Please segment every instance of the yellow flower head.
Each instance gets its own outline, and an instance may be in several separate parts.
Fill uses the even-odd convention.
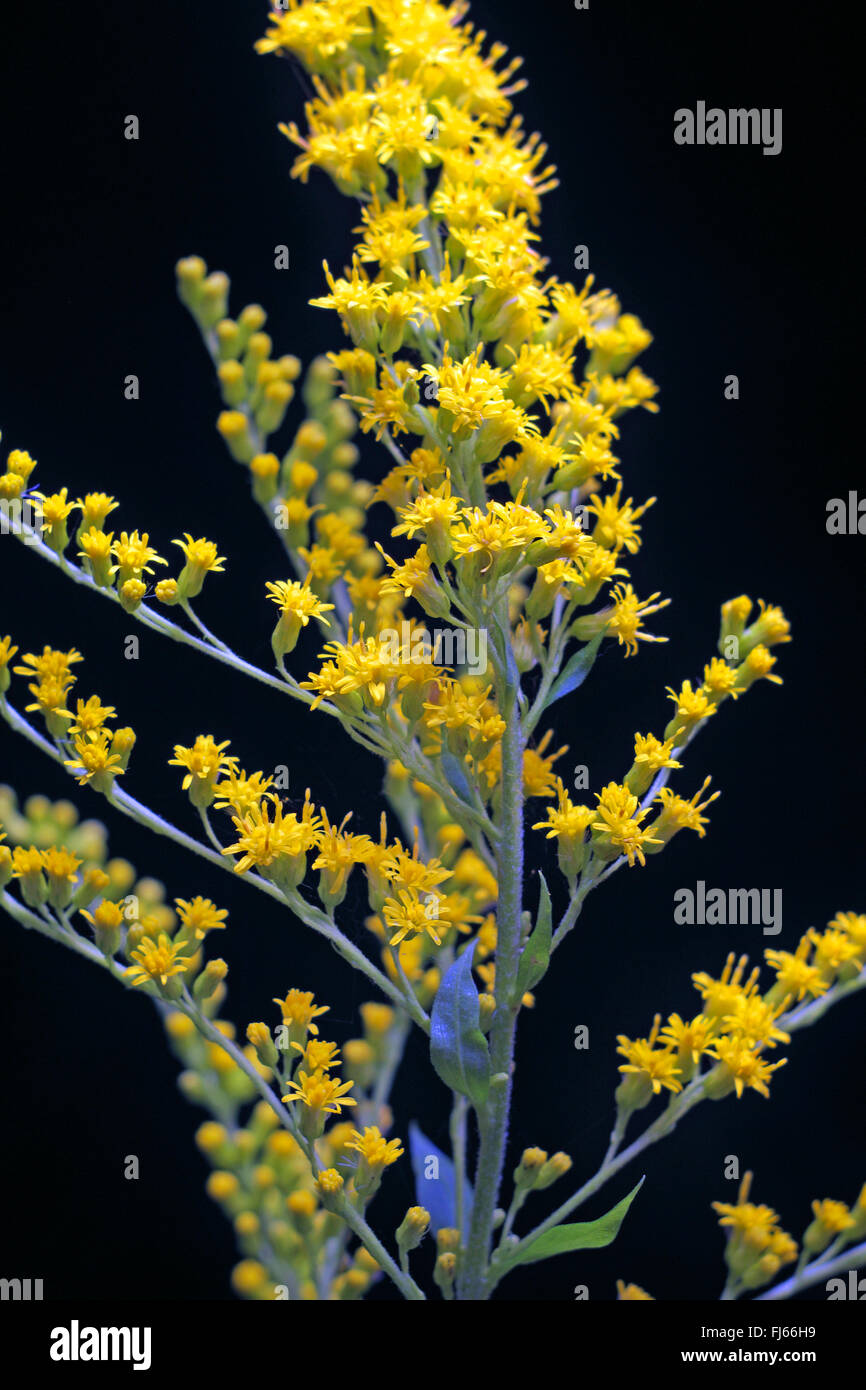
[[[703,972],[693,974],[692,979],[704,1001],[703,1013],[710,1018],[717,1019],[728,1015],[735,1009],[738,999],[754,995],[758,989],[759,967],[755,967],[748,978],[743,979],[749,958],[743,954],[738,960],[732,951],[728,956],[721,976],[717,979]]]
[[[142,573],[153,574],[151,562],[167,564],[166,560],[159,556],[156,550],[150,546],[148,534],[135,531],[128,533],[123,531],[118,540],[114,541],[112,549],[117,562],[116,569],[119,586],[129,579],[141,579]]]
[[[329,1006],[316,1006],[313,993],[291,988],[284,998],[275,998],[273,1002],[279,1005],[284,1023],[290,1027],[296,1027],[304,1030],[314,1036],[318,1035],[318,1027],[313,1020],[329,1011]]]
[[[243,874],[254,865],[268,869],[280,860],[288,861],[284,867],[291,873],[299,870],[302,877],[305,863],[303,856],[313,847],[320,822],[314,813],[311,803],[307,801],[300,817],[293,813],[285,814],[278,798],[270,792],[259,804],[243,814],[232,817],[239,840],[223,849],[222,854],[237,854],[241,856],[235,864],[235,872]]]
[[[184,533],[184,540],[175,539],[172,543],[180,547],[184,554],[186,562],[177,581],[178,591],[182,599],[188,599],[196,596],[201,592],[205,576],[211,572],[224,572],[224,557],[218,556],[216,544],[205,538],[194,539],[189,533]]]
[[[799,1002],[808,994],[815,998],[826,992],[829,986],[829,980],[823,976],[818,966],[809,960],[812,944],[808,936],[803,936],[794,953],[779,950],[767,949],[764,954],[767,961],[775,970],[778,989],[782,996]]]
[[[380,1170],[395,1163],[403,1154],[402,1142],[398,1139],[386,1140],[376,1126],[369,1126],[364,1129],[363,1134],[354,1129],[345,1147],[358,1153],[371,1170]]]
[[[184,928],[196,940],[201,941],[210,930],[224,929],[228,911],[224,909],[218,909],[211,900],[198,896],[191,900],[175,899],[178,915]]]
[[[76,499],[75,506],[80,509],[82,516],[79,531],[87,532],[93,529],[101,532],[108,515],[119,505],[112,496],[102,493],[97,492],[85,494],[84,498]]]
[[[578,842],[582,842],[586,832],[594,822],[596,813],[587,806],[573,803],[568,791],[561,780],[557,777],[556,784],[558,803],[557,809],[550,807],[545,820],[533,825],[533,829],[547,831],[546,838],[550,839],[555,838]]]
[[[855,1221],[847,1205],[843,1202],[830,1199],[812,1201],[812,1209],[815,1220],[831,1235],[839,1235],[854,1225]]]
[[[325,613],[333,610],[335,605],[324,603],[310,590],[308,581],[301,583],[297,581],[276,581],[265,584],[271,600],[279,606],[282,618],[295,618],[301,626],[306,626],[311,618],[324,618]]]
[[[244,771],[228,769],[217,786],[217,797],[213,804],[215,809],[228,809],[242,815],[250,810],[253,806],[257,806],[273,783],[273,778],[259,771],[249,774]]]
[[[15,846],[12,851],[12,873],[15,878],[40,877],[44,866],[43,854],[42,850],[34,846],[27,847],[21,846]]]
[[[596,795],[599,804],[596,813],[599,818],[591,824],[596,834],[594,842],[598,850],[610,858],[618,853],[627,857],[630,867],[637,861],[645,866],[644,846],[661,843],[659,839],[651,833],[652,827],[642,828],[641,823],[649,813],[647,809],[639,809],[638,799],[626,786],[612,782],[601,793]]]
[[[42,852],[44,868],[50,879],[60,882],[74,883],[82,861],[72,853],[64,847],[52,846]]]
[[[95,695],[85,701],[78,699],[75,716],[69,727],[69,735],[91,736],[100,732],[106,721],[116,717],[116,708],[103,706],[99,697]]]
[[[668,696],[676,705],[676,713],[664,732],[665,738],[673,737],[676,744],[681,746],[684,737],[688,735],[704,720],[712,716],[716,711],[716,707],[707,691],[702,688],[693,690],[690,681],[686,680],[678,693],[670,687],[666,687]]]
[[[786,1063],[787,1058],[771,1064],[765,1061],[758,1049],[740,1034],[733,1036],[721,1036],[713,1044],[709,1054],[715,1056],[721,1065],[722,1072],[721,1085],[731,1084],[738,1098],[742,1097],[744,1089],[752,1088],[765,1097],[769,1096],[768,1084],[772,1074]]]
[[[329,1168],[321,1171],[316,1180],[317,1185],[322,1193],[331,1196],[338,1194],[344,1186],[344,1178],[335,1168]]]
[[[705,1054],[718,1026],[714,1021],[701,1014],[689,1021],[684,1020],[677,1012],[670,1016],[666,1025],[660,1032],[660,1038],[667,1045],[677,1050],[681,1057],[689,1058],[693,1064],[697,1064],[701,1056]]]
[[[422,895],[415,889],[400,889],[395,897],[387,898],[381,908],[387,929],[390,933],[389,943],[392,947],[398,945],[407,938],[411,939],[426,932],[437,946],[442,943],[437,928],[447,928],[448,924],[439,914],[439,899],[435,892]]]
[[[310,1073],[321,1071],[325,1072],[341,1065],[339,1058],[339,1048],[336,1042],[325,1041],[310,1037],[304,1044],[293,1042],[292,1047],[302,1055],[304,1069]]]
[[[721,794],[718,790],[701,803],[700,797],[707,791],[711,778],[707,777],[699,790],[688,800],[676,794],[668,787],[663,788],[657,793],[656,801],[661,803],[662,809],[652,828],[661,841],[666,843],[680,830],[685,828],[695,831],[701,839],[705,836],[705,827],[709,820],[701,813]]]
[[[676,1051],[668,1043],[662,1047],[657,1047],[661,1018],[657,1014],[648,1038],[631,1040],[623,1034],[617,1037],[617,1051],[627,1059],[618,1069],[627,1076],[632,1075],[647,1086],[647,1096],[660,1093],[663,1088],[675,1094],[682,1090],[681,1069]]]
[[[652,734],[644,735],[635,733],[635,763],[644,765],[652,776],[664,768],[678,769],[683,766],[672,758],[674,743],[673,738],[662,741]]]
[[[357,1102],[346,1094],[355,1086],[353,1080],[342,1083],[338,1079],[329,1077],[324,1071],[308,1073],[301,1069],[298,1073],[298,1081],[289,1082],[289,1093],[281,1098],[287,1105],[299,1100],[309,1110],[320,1116],[327,1114],[340,1114],[343,1106],[354,1106]]]
[[[156,941],[149,937],[144,937],[131,954],[137,965],[128,969],[126,973],[132,984],[138,986],[151,982],[156,983],[164,987],[172,976],[184,973],[190,964],[184,953],[189,948],[183,944],[178,945],[171,942],[167,935],[161,933]]]
[[[737,1203],[713,1202],[712,1207],[720,1214],[719,1226],[727,1228],[729,1239],[728,1262],[738,1273],[745,1273],[762,1256],[768,1252],[777,1258],[776,1268],[796,1257],[797,1247],[788,1235],[779,1228],[777,1212],[765,1205],[752,1203],[747,1200],[751,1189],[752,1173],[747,1171],[741,1180]],[[775,1270],[769,1270],[770,1277]]]
[[[82,655],[75,649],[65,652],[54,649],[46,645],[41,655],[25,654],[22,658],[23,665],[12,668],[15,673],[30,678],[35,678],[41,681],[52,679],[59,681],[64,686],[73,684],[76,678],[72,674],[69,668],[74,664],[83,660]]]
[[[102,783],[101,789],[116,776],[124,773],[122,756],[111,751],[111,742],[108,734],[101,730],[97,733],[92,735],[82,735],[72,739],[72,748],[75,756],[70,759],[64,759],[64,765],[70,768],[79,785],[83,786],[89,783]]]
[[[718,704],[727,694],[736,700],[738,693],[736,688],[737,680],[737,669],[721,658],[715,656],[704,668],[704,681],[701,689],[713,700]]]
[[[599,545],[617,552],[624,548],[631,554],[638,553],[641,543],[639,520],[655,502],[656,498],[651,498],[645,503],[637,507],[633,506],[633,499],[629,498],[625,503],[621,502],[622,485],[620,481],[613,493],[603,498],[594,493],[586,507],[597,519],[591,536]]]
[[[644,617],[667,607],[671,600],[666,599],[656,602],[661,595],[657,592],[641,602],[630,584],[617,584],[610,592],[615,604],[611,610],[605,610],[603,614],[608,634],[616,636],[619,644],[626,647],[626,656],[638,653],[638,641],[664,642],[669,639],[641,631]]]
[[[232,772],[237,769],[237,758],[223,754],[224,750],[229,746],[230,740],[217,744],[211,735],[199,735],[191,747],[176,745],[174,749],[175,757],[169,761],[169,766],[178,766],[188,769],[182,784],[183,790],[188,790],[196,781],[213,788],[221,771]]]

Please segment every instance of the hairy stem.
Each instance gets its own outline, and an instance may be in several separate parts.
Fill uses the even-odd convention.
[[[512,1087],[513,1058],[519,1001],[513,1000],[521,949],[523,877],[523,734],[515,689],[504,689],[501,701],[506,727],[502,741],[501,796],[497,842],[498,904],[497,909],[496,990],[497,1006],[490,1034],[490,1051],[492,1079],[488,1103],[479,1116],[480,1144],[472,1219],[460,1287],[461,1299],[478,1300],[485,1298],[485,1278],[505,1158]],[[507,685],[504,671],[500,684]]]

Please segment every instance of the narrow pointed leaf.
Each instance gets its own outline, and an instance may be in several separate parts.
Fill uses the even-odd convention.
[[[519,966],[514,1000],[519,1001],[526,992],[533,989],[544,976],[549,966],[552,941],[552,909],[550,896],[544,876],[539,872],[540,886],[539,908],[536,924],[523,950]]]
[[[447,751],[442,751],[439,760],[444,774],[452,789],[461,801],[469,805],[473,804],[473,796],[465,770],[465,766],[459,758]]]
[[[589,673],[595,661],[602,640],[605,634],[604,630],[570,658],[552,686],[545,703],[546,709],[559,699],[579,688]]]
[[[541,1261],[555,1255],[583,1249],[601,1248],[610,1245],[616,1237],[628,1210],[645,1179],[641,1178],[633,1190],[605,1215],[594,1221],[564,1224],[555,1227],[540,1236],[515,1258],[507,1262],[509,1268]]]
[[[442,1228],[451,1229],[458,1227],[455,1168],[452,1159],[440,1150],[413,1120],[409,1127],[409,1145],[418,1204],[430,1212],[431,1228],[434,1235]],[[464,1179],[464,1224],[468,1227],[474,1194],[468,1179]]]
[[[440,984],[434,1003],[431,1018],[431,1060],[436,1071],[448,1087],[467,1097],[477,1106],[486,1102],[490,1079],[490,1062],[487,1041],[480,1028],[478,992],[472,974],[475,941],[451,965]]]

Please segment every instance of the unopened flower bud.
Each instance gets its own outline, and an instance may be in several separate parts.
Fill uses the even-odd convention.
[[[457,1256],[449,1251],[439,1255],[435,1263],[433,1275],[434,1281],[447,1297],[451,1296],[457,1268]]]
[[[178,261],[175,268],[176,272],[178,293],[181,300],[191,311],[195,312],[201,299],[202,286],[207,272],[207,265],[199,256],[191,256]]]
[[[437,1247],[440,1254],[447,1252],[455,1252],[459,1251],[460,1245],[460,1231],[455,1228],[451,1228],[441,1227],[436,1235]]]
[[[263,434],[270,434],[279,429],[282,424],[289,405],[294,395],[294,388],[290,383],[281,379],[272,382],[265,387],[263,399],[255,410],[255,421],[258,428]]]
[[[194,997],[200,1001],[210,998],[225,978],[228,972],[228,964],[222,959],[218,958],[208,962],[201,974],[196,978],[193,988]]]
[[[558,1151],[543,1165],[535,1185],[536,1190],[543,1190],[551,1185],[570,1170],[572,1166],[572,1159],[564,1152]]]
[[[111,957],[115,955],[120,946],[121,932],[124,922],[123,913],[119,905],[105,898],[92,913],[86,910],[81,913],[91,924],[95,942],[104,955]]]
[[[228,276],[221,272],[214,272],[202,281],[193,310],[202,328],[206,331],[215,327],[218,322],[226,316],[230,284]]]
[[[338,1209],[344,1185],[344,1178],[334,1167],[320,1171],[316,1183],[322,1204],[327,1211],[333,1211]]]
[[[547,1152],[538,1148],[526,1148],[523,1153],[519,1163],[514,1172],[513,1179],[516,1187],[531,1189],[537,1186],[539,1177],[548,1159]]]
[[[403,1221],[396,1232],[396,1240],[400,1249],[408,1252],[418,1247],[429,1229],[431,1217],[429,1212],[421,1206],[413,1206],[408,1209]]]
[[[246,415],[238,410],[227,410],[220,413],[217,422],[217,428],[224,440],[233,458],[238,462],[249,463],[255,454],[255,450],[249,429],[249,425]]]
[[[230,360],[220,364],[217,370],[217,375],[224,404],[231,410],[241,405],[247,397],[247,381],[242,365],[237,360]]]
[[[276,1068],[278,1061],[278,1053],[267,1024],[260,1022],[252,1022],[247,1026],[246,1035],[248,1040],[255,1050],[259,1062],[264,1066],[270,1068]]]
[[[238,358],[243,350],[244,342],[244,335],[238,324],[234,320],[226,318],[217,323],[215,331],[218,345],[218,355],[221,361]]]

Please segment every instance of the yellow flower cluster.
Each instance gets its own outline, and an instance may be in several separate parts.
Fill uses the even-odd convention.
[[[442,801],[419,781],[414,789],[431,803],[433,838],[442,845],[441,857],[421,859],[417,837],[411,850],[397,837],[389,841],[386,818],[382,814],[379,840],[347,830],[349,815],[339,826],[332,823],[325,808],[316,808],[307,794],[299,812],[285,810],[281,798],[270,789],[273,779],[260,771],[249,774],[239,769],[237,758],[225,752],[229,741],[217,743],[211,735],[200,735],[191,746],[177,745],[171,764],[187,770],[183,782],[194,804],[202,808],[212,805],[229,813],[238,838],[221,852],[235,856],[235,871],[242,875],[254,868],[284,891],[296,890],[309,869],[319,874],[319,897],[331,911],[344,900],[353,868],[361,867],[366,874],[370,907],[376,915],[368,924],[392,946],[416,947],[400,957],[411,978],[420,980],[418,952],[422,937],[438,946],[486,920],[478,913],[490,908],[496,898],[496,880],[476,852],[465,845],[464,831],[443,817]],[[394,782],[406,782],[406,769],[393,765],[390,776]],[[436,976],[427,978],[428,992]]]
[[[704,681],[695,688],[686,680],[679,691],[667,690],[677,710],[661,735],[635,733],[633,762],[622,783],[611,782],[596,796],[597,808],[574,802],[563,782],[556,777],[554,789],[558,803],[532,828],[545,831],[548,839],[556,839],[560,869],[572,884],[583,873],[591,880],[605,862],[623,855],[630,865],[646,863],[646,855],[660,852],[681,829],[691,829],[703,838],[707,819],[702,813],[721,794],[717,791],[701,801],[709,786],[709,777],[691,798],[685,798],[663,783],[668,773],[683,767],[676,757],[727,698],[735,699],[761,677],[780,684],[780,678],[771,672],[775,661],[768,647],[790,640],[789,624],[781,609],[760,602],[760,618],[749,630],[744,627],[753,604],[744,596],[722,605],[722,632],[718,646],[727,656],[713,658],[704,667]],[[647,797],[654,783],[657,789]]]
[[[253,666],[207,629],[189,604],[226,562],[214,541],[183,531],[177,577],[157,578],[166,561],[143,531],[107,530],[119,502],[106,493],[34,492],[31,455],[14,449],[0,478],[0,501],[35,500],[37,551],[155,628],[324,713],[386,764],[385,794],[403,834],[357,832],[310,799],[289,801],[278,769],[245,771],[227,740],[201,733],[170,758],[208,837],[204,854],[276,898],[328,939],[398,1005],[362,1005],[363,1035],[339,1045],[318,1033],[328,1008],[297,987],[276,998],[281,1024],[249,1023],[242,1045],[220,1014],[228,965],[204,959],[206,938],[226,927],[227,911],[201,895],[165,902],[163,887],[87,852],[86,834],[38,833],[38,815],[0,835],[0,888],[17,885],[15,910],[159,1002],[187,1096],[211,1113],[196,1138],[211,1167],[206,1189],[232,1219],[243,1257],[232,1278],[243,1298],[361,1298],[380,1270],[363,1248],[348,1254],[350,1229],[376,1251],[402,1291],[416,1294],[406,1259],[430,1227],[430,1212],[411,1206],[396,1234],[400,1269],[362,1219],[386,1171],[402,1157],[386,1096],[411,1020],[434,1034],[433,1061],[444,1080],[434,1005],[444,970],[472,964],[480,989],[471,1043],[496,1066],[454,1097],[455,1166],[471,1089],[480,1142],[471,1230],[439,1229],[433,1278],[445,1298],[489,1295],[505,1268],[521,1202],[569,1172],[569,1156],[529,1147],[515,1168],[512,1208],[502,1217],[498,1182],[508,1130],[507,1081],[513,1066],[513,1016],[541,977],[589,888],[625,863],[643,866],[684,828],[705,836],[710,778],[688,799],[667,785],[692,739],[721,706],[762,679],[780,685],[773,648],[792,639],[782,609],[740,594],[722,605],[718,647],[699,680],[666,690],[674,711],[660,734],[636,732],[629,770],[578,802],[564,780],[547,709],[583,681],[605,640],[629,657],[664,638],[646,627],[670,600],[635,587],[631,571],[655,497],[630,496],[619,454],[622,416],[640,407],[655,413],[657,388],[636,363],[653,338],[610,290],[553,276],[539,248],[540,201],[557,183],[545,146],[512,111],[519,64],[466,21],[466,0],[282,0],[256,48],[297,60],[313,79],[304,130],[284,124],[302,182],[318,169],[361,205],[353,250],[341,272],[324,262],[324,286],[310,303],[337,316],[343,346],[308,365],[276,351],[258,303],[229,316],[229,277],[193,255],[177,262],[177,286],[213,361],[222,402],[216,428],[282,543],[286,568],[266,583],[277,674]],[[731,953],[719,977],[695,973],[701,1012],[656,1017],[646,1038],[617,1037],[621,1077],[612,1155],[630,1115],[666,1090],[673,1104],[767,1089],[802,1010],[861,975],[866,957],[866,916],[844,911],[790,951],[765,951],[775,981],[762,992],[759,969]],[[136,736],[97,695],[71,702],[78,650],[26,653],[0,638],[0,712],[20,729],[21,717],[5,702],[12,674],[21,675],[65,768],[151,828],[171,829],[113,785],[126,770]],[[798,1253],[772,1209],[749,1204],[749,1174],[735,1204],[719,1203],[733,1290],[758,1288]],[[548,802],[534,828],[554,841],[570,904],[555,932],[546,885],[534,929],[523,911],[522,800]],[[855,1207],[816,1201],[802,1249],[817,1252],[866,1228],[866,1195]],[[360,870],[382,972],[335,923]],[[390,461],[375,485],[355,477],[357,430],[381,443]],[[285,658],[316,633],[322,650],[303,682],[288,671]],[[142,605],[150,594],[196,628],[182,628]],[[652,1301],[642,1288],[618,1280],[618,1299]],[[278,442],[296,396],[305,416]],[[208,815],[222,810],[234,829],[220,838]],[[497,1219],[502,1222],[499,1271],[489,1253]],[[75,938],[77,912],[96,943]],[[301,889],[315,875],[320,908]]]
[[[42,542],[68,565],[75,563],[65,555],[72,539],[67,524],[73,513],[80,513],[74,539],[81,571],[96,587],[113,593],[127,612],[134,613],[141,605],[151,588],[159,601],[170,604],[186,601],[200,594],[207,572],[221,572],[224,566],[215,544],[205,538],[194,539],[189,533],[174,542],[183,551],[185,563],[176,579],[162,579],[151,585],[155,564],[167,565],[168,561],[151,546],[149,533],[136,530],[117,533],[105,529],[108,517],[119,505],[114,497],[102,492],[92,492],[70,501],[65,487],[52,495],[32,489],[31,495],[39,502],[39,530]],[[6,474],[0,476],[0,499],[21,496],[37,463],[25,451],[13,450],[8,457]],[[0,645],[0,675],[3,667],[3,653]]]
[[[342,490],[329,498],[316,487],[320,462],[303,475],[300,491],[286,487],[292,460],[270,457],[274,496],[295,504],[286,542],[305,567],[271,596],[284,607],[274,646],[280,661],[309,617],[309,596],[338,599],[347,632],[331,641],[305,687],[354,717],[395,704],[412,729],[425,703],[438,703],[442,670],[412,661],[405,648],[384,656],[380,636],[403,622],[401,605],[411,597],[434,619],[450,615],[455,595],[511,589],[513,628],[525,637],[526,670],[541,658],[545,634],[539,624],[555,607],[565,626],[610,583],[629,578],[621,557],[640,548],[640,519],[651,503],[600,495],[599,483],[619,475],[611,445],[619,435],[618,416],[640,404],[653,409],[654,384],[632,365],[652,337],[609,291],[596,291],[590,276],[581,289],[546,275],[536,231],[542,195],[557,184],[538,136],[526,136],[509,100],[521,87],[499,44],[482,53],[484,37],[463,21],[463,8],[418,1],[364,5],[327,0],[318,4],[295,3],[275,11],[259,52],[292,54],[311,70],[315,87],[303,136],[294,124],[280,128],[301,151],[292,172],[303,180],[317,167],[363,203],[352,262],[340,276],[324,266],[329,293],[311,301],[338,314],[352,345],[329,359],[364,430],[385,441],[397,462],[367,501],[384,501],[397,516],[393,534],[419,540],[415,551],[399,561],[376,553],[338,503],[361,499],[345,473]],[[222,332],[234,358],[233,374],[255,384],[259,368],[233,320],[221,323],[228,283],[194,258],[178,267],[182,293],[207,335]],[[601,630],[631,653],[654,636],[642,630],[645,617],[663,607],[658,594],[641,601],[630,584],[618,583],[606,608],[577,622],[569,635],[583,640]],[[254,403],[237,416],[235,435],[251,467],[256,448]],[[316,542],[298,544],[291,527],[308,521],[315,509]],[[407,455],[395,443],[401,435],[416,436]],[[334,442],[324,428],[320,448]]]
[[[730,954],[718,979],[702,971],[692,976],[703,1001],[701,1013],[689,1020],[672,1013],[663,1029],[660,1015],[656,1015],[649,1037],[632,1040],[620,1034],[617,1051],[627,1059],[618,1069],[626,1076],[616,1095],[623,1112],[641,1108],[664,1089],[676,1094],[699,1073],[704,1056],[715,1064],[704,1078],[704,1093],[713,1100],[751,1088],[766,1097],[771,1076],[787,1061],[768,1062],[763,1053],[791,1040],[790,1035],[777,1025],[781,1016],[805,999],[819,999],[833,984],[844,984],[858,976],[866,962],[866,915],[840,911],[822,934],[812,929],[804,934],[795,952],[767,949],[763,955],[775,974],[775,982],[762,993],[759,986],[760,966],[746,975],[748,959]]]
[[[748,1202],[753,1173],[747,1172],[742,1179],[736,1203],[714,1202],[713,1207],[720,1215],[719,1225],[727,1231],[726,1263],[729,1271],[729,1292],[731,1297],[768,1285],[784,1264],[792,1262],[797,1258],[798,1244],[779,1227],[777,1213],[769,1207]],[[801,1264],[824,1252],[837,1253],[866,1234],[866,1183],[851,1209],[845,1202],[829,1199],[812,1201],[813,1220],[803,1233]]]
[[[327,1166],[316,1183],[300,1141],[281,1126],[270,1104],[259,1099],[243,1125],[234,1118],[238,1107],[254,1095],[250,1082],[218,1045],[204,1040],[188,1016],[172,1012],[165,1021],[170,1040],[186,1068],[181,1079],[184,1091],[218,1117],[202,1123],[196,1134],[197,1143],[211,1168],[206,1189],[232,1221],[243,1258],[233,1271],[232,1284],[239,1295],[248,1299],[300,1298],[306,1300],[360,1298],[374,1280],[379,1269],[361,1247],[336,1272],[326,1273],[326,1253],[341,1224],[322,1201],[330,1186],[342,1187],[342,1179],[334,1165],[347,1165],[352,1160],[348,1144],[354,1131],[347,1124],[334,1125],[318,1142],[319,1159]],[[231,1038],[231,1026],[219,1021],[218,1029]],[[327,1173],[335,1174],[339,1182],[329,1185]],[[248,1054],[256,1055],[251,1043]]]
[[[13,673],[26,677],[33,702],[25,707],[26,712],[38,712],[44,718],[46,729],[66,756],[63,760],[80,785],[92,784],[97,791],[109,791],[115,778],[126,771],[135,740],[132,728],[109,729],[108,724],[116,715],[116,708],[104,705],[96,694],[86,700],[78,699],[74,709],[69,708],[69,693],[77,679],[71,668],[84,659],[76,649],[61,651],[46,645],[41,653],[28,653],[22,656],[22,664],[12,668]],[[4,668],[17,650],[6,637],[0,647]]]
[[[720,1215],[719,1225],[727,1229],[728,1238],[725,1259],[735,1291],[756,1289],[771,1281],[782,1266],[795,1260],[798,1252],[797,1243],[779,1226],[777,1213],[769,1206],[752,1204],[748,1200],[753,1173],[747,1172],[742,1179],[736,1203],[713,1202],[713,1207]]]

